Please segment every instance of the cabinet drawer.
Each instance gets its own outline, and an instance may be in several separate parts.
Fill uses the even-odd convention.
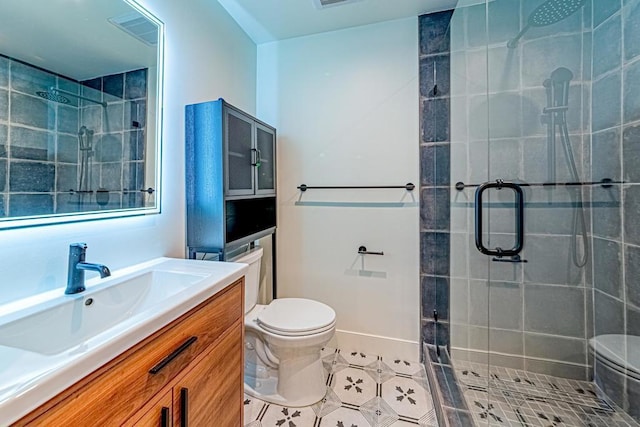
[[[15,425],[55,425],[76,426],[97,425],[104,426],[119,425],[130,417],[166,385],[201,352],[215,342],[235,321],[243,316],[243,292],[241,279],[222,292],[119,356],[62,393],[20,421]],[[154,374],[149,372],[152,368],[161,366],[163,360],[167,362]],[[43,414],[35,420],[33,414]],[[167,356],[172,355],[176,356],[167,361]]]

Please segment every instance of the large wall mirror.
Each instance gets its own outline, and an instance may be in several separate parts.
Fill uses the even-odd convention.
[[[159,203],[163,30],[162,23],[134,2],[123,0],[0,0],[0,151],[0,228],[6,228],[107,217],[159,212]]]

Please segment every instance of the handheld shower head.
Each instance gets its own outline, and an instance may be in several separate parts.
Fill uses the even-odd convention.
[[[574,75],[568,68],[560,67],[552,72],[550,78],[544,81],[543,84],[547,91],[548,107],[567,107],[569,94],[570,81],[573,79]]]
[[[536,8],[529,16],[526,24],[519,34],[508,42],[507,47],[512,48],[516,48],[520,39],[531,27],[542,27],[554,24],[567,18],[585,5],[586,0],[548,0]]]

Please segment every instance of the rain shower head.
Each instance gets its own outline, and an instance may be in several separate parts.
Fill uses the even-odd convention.
[[[38,91],[37,90],[36,95],[47,100],[56,102],[64,104],[69,104],[70,100],[66,97],[56,92],[50,91]]]
[[[520,39],[531,27],[542,27],[554,24],[565,19],[582,8],[585,4],[587,0],[548,0],[539,6],[529,15],[527,23],[517,36],[509,41],[507,45],[510,48],[516,48]]]
[[[57,102],[64,104],[69,104],[70,102],[68,96],[83,100],[97,104],[101,105],[103,108],[107,108],[107,103],[99,101],[89,98],[85,97],[53,87],[50,87],[48,91],[37,91],[36,95],[47,100]]]

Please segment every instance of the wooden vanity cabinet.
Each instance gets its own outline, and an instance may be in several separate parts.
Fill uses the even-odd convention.
[[[193,427],[214,425],[224,427],[242,426],[243,403],[244,279],[240,279],[219,293],[95,371],[18,421],[14,426],[146,426],[163,427],[176,426]]]

